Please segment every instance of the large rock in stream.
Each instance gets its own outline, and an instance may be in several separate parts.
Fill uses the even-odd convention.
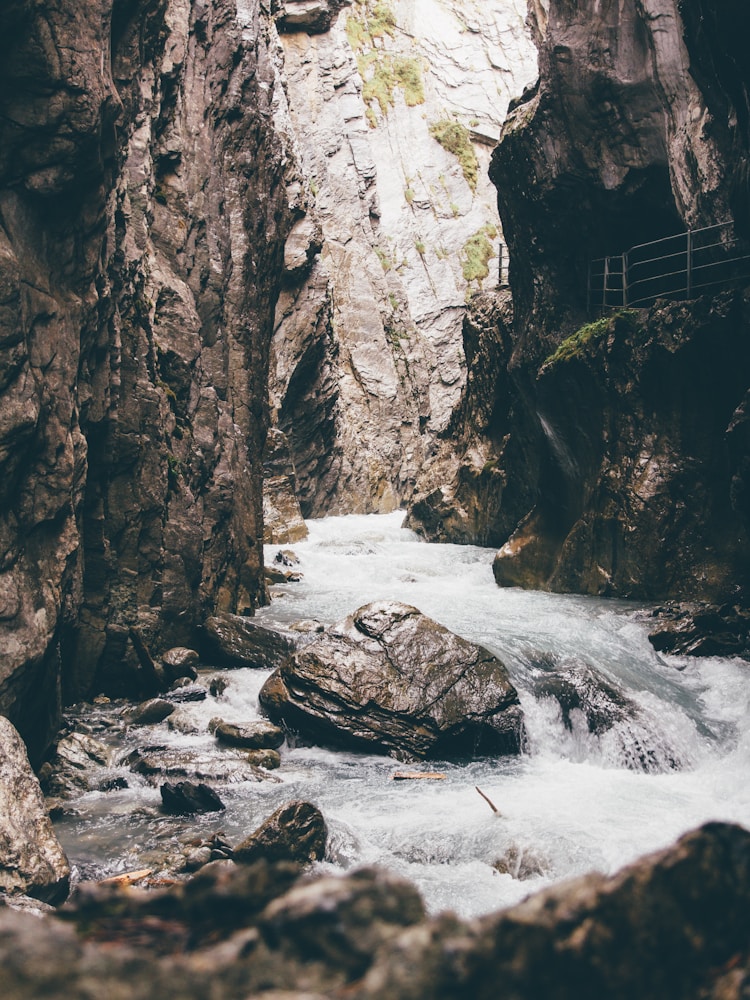
[[[7,718],[0,716],[0,896],[4,893],[11,895],[26,894],[50,903],[61,902],[68,894],[70,869],[66,856],[55,835],[39,783],[31,768],[25,747],[17,731]]]
[[[459,758],[482,754],[519,754],[523,737],[523,717],[516,692],[502,663],[489,651],[454,634],[410,605],[384,601],[366,605],[290,656],[269,678],[260,692],[260,702],[271,718],[313,740],[399,756],[423,758]]]

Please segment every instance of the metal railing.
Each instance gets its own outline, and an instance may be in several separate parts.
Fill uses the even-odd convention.
[[[688,300],[710,291],[717,291],[744,283],[750,283],[750,244],[736,237],[733,222],[727,222],[632,247],[623,254],[598,259],[590,262],[588,272],[587,303],[589,313],[611,309],[649,306],[659,298],[675,300]]]

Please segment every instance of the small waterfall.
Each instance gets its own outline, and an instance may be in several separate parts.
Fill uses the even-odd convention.
[[[750,675],[746,664],[725,659],[669,661],[656,655],[632,603],[496,588],[492,575],[493,549],[426,544],[401,527],[401,513],[388,515],[340,517],[309,522],[310,537],[295,546],[302,580],[274,587],[272,604],[258,613],[258,621],[283,625],[305,618],[331,624],[369,601],[386,597],[410,603],[458,633],[487,647],[505,662],[520,695],[529,736],[529,752],[518,758],[483,759],[461,764],[430,761],[430,768],[444,773],[443,781],[394,782],[390,776],[403,765],[389,758],[287,744],[281,748],[282,765],[262,783],[239,773],[214,783],[227,807],[223,813],[185,820],[160,813],[158,790],[146,775],[126,770],[123,762],[132,751],[198,758],[206,776],[226,764],[226,755],[207,730],[212,716],[239,723],[258,717],[257,693],[267,674],[251,669],[223,671],[226,691],[180,708],[178,720],[125,730],[117,720],[117,706],[83,707],[80,715],[94,736],[113,749],[114,764],[100,765],[90,790],[80,792],[57,826],[70,860],[86,875],[160,865],[159,857],[183,849],[186,841],[218,835],[235,844],[281,804],[297,797],[315,802],[325,814],[331,837],[324,868],[338,872],[361,864],[382,864],[417,883],[432,911],[451,908],[468,917],[514,903],[538,887],[594,869],[610,872],[711,818],[750,824]],[[126,778],[128,786],[105,790],[107,778]],[[479,787],[498,807],[494,814],[475,788]]]

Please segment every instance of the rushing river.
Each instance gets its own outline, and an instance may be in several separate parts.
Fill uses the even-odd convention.
[[[444,773],[444,780],[393,782],[390,775],[404,766],[387,758],[298,746],[283,748],[279,781],[229,783],[218,788],[227,811],[192,819],[190,828],[207,834],[220,829],[232,843],[243,837],[279,805],[296,797],[316,802],[326,817],[330,833],[329,857],[323,867],[337,871],[372,862],[389,867],[418,884],[431,911],[451,909],[466,917],[509,905],[549,883],[594,869],[610,873],[645,852],[669,844],[684,831],[713,818],[750,825],[750,666],[739,660],[662,657],[647,642],[648,621],[634,604],[497,588],[491,570],[494,549],[426,544],[401,527],[401,513],[384,516],[349,516],[309,522],[310,537],[294,546],[303,579],[274,588],[272,604],[258,614],[259,621],[285,627],[304,618],[331,624],[372,599],[404,600],[466,638],[482,643],[505,662],[522,701],[528,735],[528,752],[519,759],[481,760],[464,765],[430,762],[429,769]],[[159,789],[128,772],[129,789],[82,794],[57,831],[80,875],[105,874],[151,862],[155,845],[167,843],[185,828],[185,821],[159,815]],[[149,741],[211,755],[219,753],[206,729],[211,716],[238,723],[258,717],[257,694],[267,674],[245,669],[225,672],[230,684],[223,696],[180,709],[194,724],[195,733],[178,732],[166,726],[128,730],[128,746]],[[538,680],[547,670],[590,667],[637,708],[637,714],[593,735],[574,710],[565,724],[558,702],[539,693]],[[497,815],[476,791],[477,786],[496,804]],[[278,546],[266,551],[270,563]]]

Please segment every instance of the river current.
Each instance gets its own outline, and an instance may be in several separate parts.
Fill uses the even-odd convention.
[[[680,834],[708,820],[728,820],[750,826],[750,665],[737,659],[666,657],[654,652],[648,641],[648,616],[633,603],[497,588],[492,575],[493,549],[425,543],[401,527],[402,513],[388,515],[334,517],[308,522],[310,537],[294,546],[302,580],[274,587],[272,604],[258,613],[259,622],[286,627],[304,618],[330,624],[375,598],[406,601],[462,636],[486,646],[506,663],[525,713],[529,747],[522,757],[457,764],[430,762],[428,768],[446,776],[441,780],[392,781],[404,765],[388,758],[299,746],[281,747],[282,765],[270,782],[236,781],[218,788],[227,811],[190,820],[204,835],[220,829],[231,843],[245,836],[279,805],[296,797],[317,803],[329,823],[329,852],[322,869],[339,871],[370,863],[386,866],[417,883],[431,912],[449,908],[466,917],[504,907],[551,883],[592,870],[612,872],[645,852],[671,844]],[[177,836],[185,822],[160,815],[158,788],[129,773],[127,790],[82,793],[56,830],[80,876],[110,874],[149,863],[153,846]],[[128,730],[129,746],[149,740],[210,755],[218,752],[206,728],[212,716],[239,723],[258,717],[257,694],[268,673],[246,669],[225,672],[229,685],[224,695],[180,710],[195,722],[193,733],[178,732],[163,723],[153,730]],[[557,701],[539,691],[540,676],[569,668],[593,672],[638,710],[598,733],[590,732],[581,713],[573,710],[565,720]],[[271,563],[279,547],[267,547],[266,562]],[[494,813],[477,788],[497,807]]]

